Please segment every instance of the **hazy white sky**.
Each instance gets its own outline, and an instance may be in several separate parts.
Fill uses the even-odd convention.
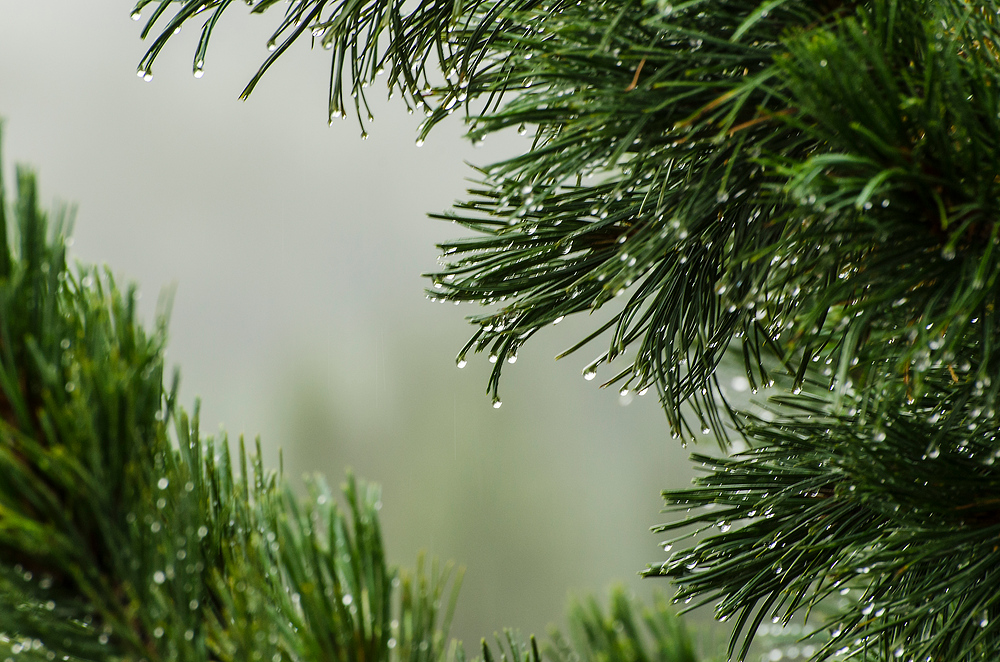
[[[182,367],[182,400],[203,397],[203,430],[262,435],[272,467],[281,444],[289,474],[321,470],[337,483],[346,464],[385,486],[385,531],[392,558],[410,565],[417,548],[467,564],[468,572],[455,633],[472,642],[506,625],[537,631],[561,616],[567,591],[602,590],[617,578],[647,594],[652,582],[639,583],[635,572],[663,556],[647,527],[661,521],[659,489],[688,483],[687,453],[669,439],[664,418],[651,397],[622,408],[618,396],[581,379],[580,371],[598,349],[558,363],[551,360],[583,328],[570,320],[524,349],[503,383],[504,408],[494,411],[485,392],[488,363],[480,356],[459,372],[453,361],[471,329],[461,320],[472,309],[428,303],[420,273],[435,269],[435,243],[455,234],[458,228],[425,218],[460,197],[472,172],[462,161],[483,164],[521,146],[513,142],[474,149],[462,140],[460,121],[440,129],[419,149],[414,143],[417,122],[401,105],[378,104],[370,138],[362,142],[354,119],[326,127],[327,55],[301,45],[276,65],[246,104],[237,95],[266,53],[264,44],[276,17],[247,17],[235,6],[214,37],[202,80],[190,75],[196,32],[189,29],[167,47],[147,84],[134,75],[144,48],[125,2],[0,2],[0,117],[4,117],[4,173],[9,182],[15,161],[38,167],[44,200],[78,203],[74,256],[85,262],[107,263],[121,279],[139,282],[148,320],[161,287],[177,284],[168,359]]]

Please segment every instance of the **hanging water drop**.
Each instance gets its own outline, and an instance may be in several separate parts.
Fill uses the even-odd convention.
[[[493,408],[495,409],[499,409],[502,405],[502,403],[498,396],[494,396],[493,401]]]
[[[594,379],[596,376],[596,369],[591,368],[591,369],[586,370],[583,374],[584,379],[589,381]]]

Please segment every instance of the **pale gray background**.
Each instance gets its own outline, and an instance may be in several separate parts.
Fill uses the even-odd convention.
[[[407,115],[401,104],[378,104],[370,139],[362,142],[354,118],[326,127],[327,54],[301,44],[272,70],[247,104],[236,97],[266,53],[264,43],[278,16],[250,17],[235,6],[213,40],[203,80],[190,75],[196,31],[187,27],[159,59],[152,83],[139,81],[134,72],[144,48],[126,2],[0,2],[0,116],[5,117],[4,174],[10,183],[16,161],[39,169],[44,200],[78,203],[73,258],[108,264],[121,279],[139,282],[147,321],[162,287],[177,283],[168,361],[183,367],[182,401],[203,397],[203,430],[262,436],[271,467],[283,447],[286,473],[323,472],[338,484],[347,465],[384,486],[384,529],[392,560],[411,566],[419,548],[468,566],[455,633],[474,646],[479,637],[508,626],[539,632],[561,620],[567,593],[601,592],[618,580],[645,596],[666,582],[639,580],[637,571],[664,556],[648,527],[661,521],[659,490],[689,483],[688,453],[669,438],[664,418],[652,396],[626,403],[580,378],[581,368],[600,352],[596,347],[556,364],[551,358],[581,334],[584,325],[568,320],[525,347],[503,381],[504,408],[494,411],[485,392],[488,363],[479,355],[461,372],[453,360],[471,330],[462,318],[475,309],[429,303],[420,274],[435,269],[435,244],[461,229],[425,217],[461,196],[471,171],[462,161],[484,164],[523,147],[515,136],[474,149],[462,139],[459,118],[436,131],[421,149],[413,145],[419,117]]]

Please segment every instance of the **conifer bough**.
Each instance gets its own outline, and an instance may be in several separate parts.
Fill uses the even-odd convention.
[[[494,306],[471,320],[478,329],[462,353],[488,351],[496,363],[488,386],[496,399],[501,367],[531,335],[569,314],[599,311],[594,331],[569,352],[608,333],[610,346],[584,370],[587,377],[632,347],[633,357],[602,383],[640,392],[655,386],[676,435],[695,434],[680,405],[689,403],[700,427],[725,445],[733,435],[749,443],[748,452],[722,460],[704,457],[709,472],[696,489],[666,492],[668,505],[713,507],[688,519],[727,529],[649,571],[676,577],[683,595],[718,602],[719,616],[737,615],[731,652],[742,657],[763,618],[788,621],[821,606],[830,610],[831,643],[816,654],[870,660],[982,660],[1000,656],[997,477],[997,258],[1000,187],[1000,9],[996,2],[968,0],[804,0],[572,1],[298,0],[290,3],[272,41],[276,48],[247,88],[298,38],[307,34],[332,52],[329,115],[340,116],[348,93],[362,126],[368,116],[364,88],[380,79],[427,117],[419,138],[456,109],[467,115],[473,140],[522,126],[536,137],[526,153],[482,169],[480,184],[447,215],[476,233],[441,245],[447,263],[433,278],[432,297]],[[715,372],[731,346],[741,354],[748,381],[787,389],[766,422],[729,407]],[[203,68],[209,36],[229,1],[159,2],[143,33],[165,20],[139,70],[144,77],[175,28],[201,12],[207,16],[195,60],[196,75]],[[825,599],[833,587],[850,591],[842,601]]]
[[[478,329],[464,351],[488,351],[497,361],[488,387],[496,397],[502,366],[532,334],[572,313],[614,310],[580,346],[608,331],[611,346],[584,370],[588,377],[632,346],[636,357],[602,383],[640,391],[655,385],[677,434],[693,433],[678,408],[689,401],[701,425],[725,436],[715,405],[720,389],[713,375],[727,348],[737,339],[751,385],[766,385],[787,372],[797,388],[809,379],[812,360],[831,366],[828,385],[899,389],[909,398],[922,391],[927,367],[941,361],[983,377],[997,368],[992,343],[968,341],[992,333],[998,138],[996,8],[993,2],[728,0],[582,2],[530,1],[295,0],[269,42],[274,50],[243,93],[249,94],[271,63],[302,36],[332,51],[329,115],[340,116],[348,93],[361,123],[368,117],[364,88],[381,80],[427,117],[420,136],[456,109],[467,115],[473,140],[515,127],[532,128],[536,140],[526,153],[482,170],[482,184],[449,215],[478,234],[442,245],[447,267],[433,276],[435,299],[499,304],[497,310],[470,318]],[[144,76],[176,28],[196,16],[205,16],[194,67],[203,70],[210,34],[231,2],[143,2],[134,14],[155,3],[142,34],[162,28],[139,67]],[[275,2],[263,0],[252,9],[261,13]]]

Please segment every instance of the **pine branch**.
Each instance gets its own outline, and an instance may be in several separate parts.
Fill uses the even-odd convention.
[[[664,532],[695,524],[698,533],[717,527],[723,531],[673,555],[664,565],[651,567],[647,574],[673,576],[680,586],[678,599],[698,598],[697,604],[714,603],[718,618],[736,617],[730,652],[744,658],[757,628],[768,617],[784,623],[828,605],[834,592],[853,596],[827,620],[832,636],[817,657],[847,653],[866,659],[919,659],[978,660],[991,658],[1000,646],[1000,586],[991,569],[999,562],[997,540],[1000,530],[1000,505],[994,497],[1000,487],[996,462],[1000,457],[995,420],[967,407],[964,417],[942,426],[940,414],[923,402],[886,408],[877,425],[858,421],[858,397],[847,412],[838,414],[828,397],[804,395],[774,398],[776,420],[751,419],[746,429],[753,449],[728,459],[695,455],[708,473],[691,489],[664,492],[670,510],[699,509],[683,520],[657,528]],[[693,531],[674,542],[696,535]]]
[[[482,171],[482,185],[445,217],[471,228],[478,236],[441,244],[447,260],[430,293],[434,299],[499,304],[499,309],[469,318],[479,329],[461,353],[488,351],[495,365],[487,386],[498,406],[500,373],[527,338],[567,315],[611,307],[614,312],[571,352],[608,332],[609,348],[583,370],[588,378],[633,347],[636,356],[601,382],[634,392],[656,387],[676,435],[694,434],[679,407],[690,402],[700,425],[725,443],[724,423],[737,423],[712,377],[728,347],[738,340],[754,388],[787,371],[798,389],[810,360],[829,360],[838,385],[862,378],[870,385],[890,378],[912,395],[922,392],[924,367],[939,360],[958,365],[968,361],[979,376],[996,371],[990,343],[959,356],[974,321],[992,328],[997,152],[1000,125],[991,91],[999,82],[994,4],[872,1],[868,3],[727,0],[661,4],[623,1],[597,3],[504,1],[472,3],[298,2],[290,6],[275,35],[283,40],[260,73],[307,29],[335,52],[331,110],[340,113],[343,88],[365,103],[362,87],[389,66],[388,85],[428,114],[420,139],[438,122],[464,104],[475,140],[516,127],[536,133],[531,150]],[[175,29],[201,11],[212,11],[202,45],[228,3],[182,2],[139,67],[145,73]],[[169,3],[160,3],[143,32],[148,33]]]
[[[450,564],[400,573],[386,565],[377,515],[379,488],[347,479],[345,513],[321,479],[311,481],[309,498],[300,501],[280,475],[264,470],[258,452],[249,458],[241,439],[238,459],[231,458],[227,439],[201,438],[196,407],[192,419],[176,406],[176,378],[172,392],[163,392],[164,314],[149,335],[136,321],[134,291],[120,292],[110,274],[82,267],[75,275],[66,267],[64,234],[71,215],[61,211],[51,219],[39,209],[34,175],[19,169],[15,217],[18,249],[6,255],[9,272],[0,277],[0,635],[0,646],[21,659],[108,660],[371,660],[430,662],[446,657],[446,638],[461,576]]]

